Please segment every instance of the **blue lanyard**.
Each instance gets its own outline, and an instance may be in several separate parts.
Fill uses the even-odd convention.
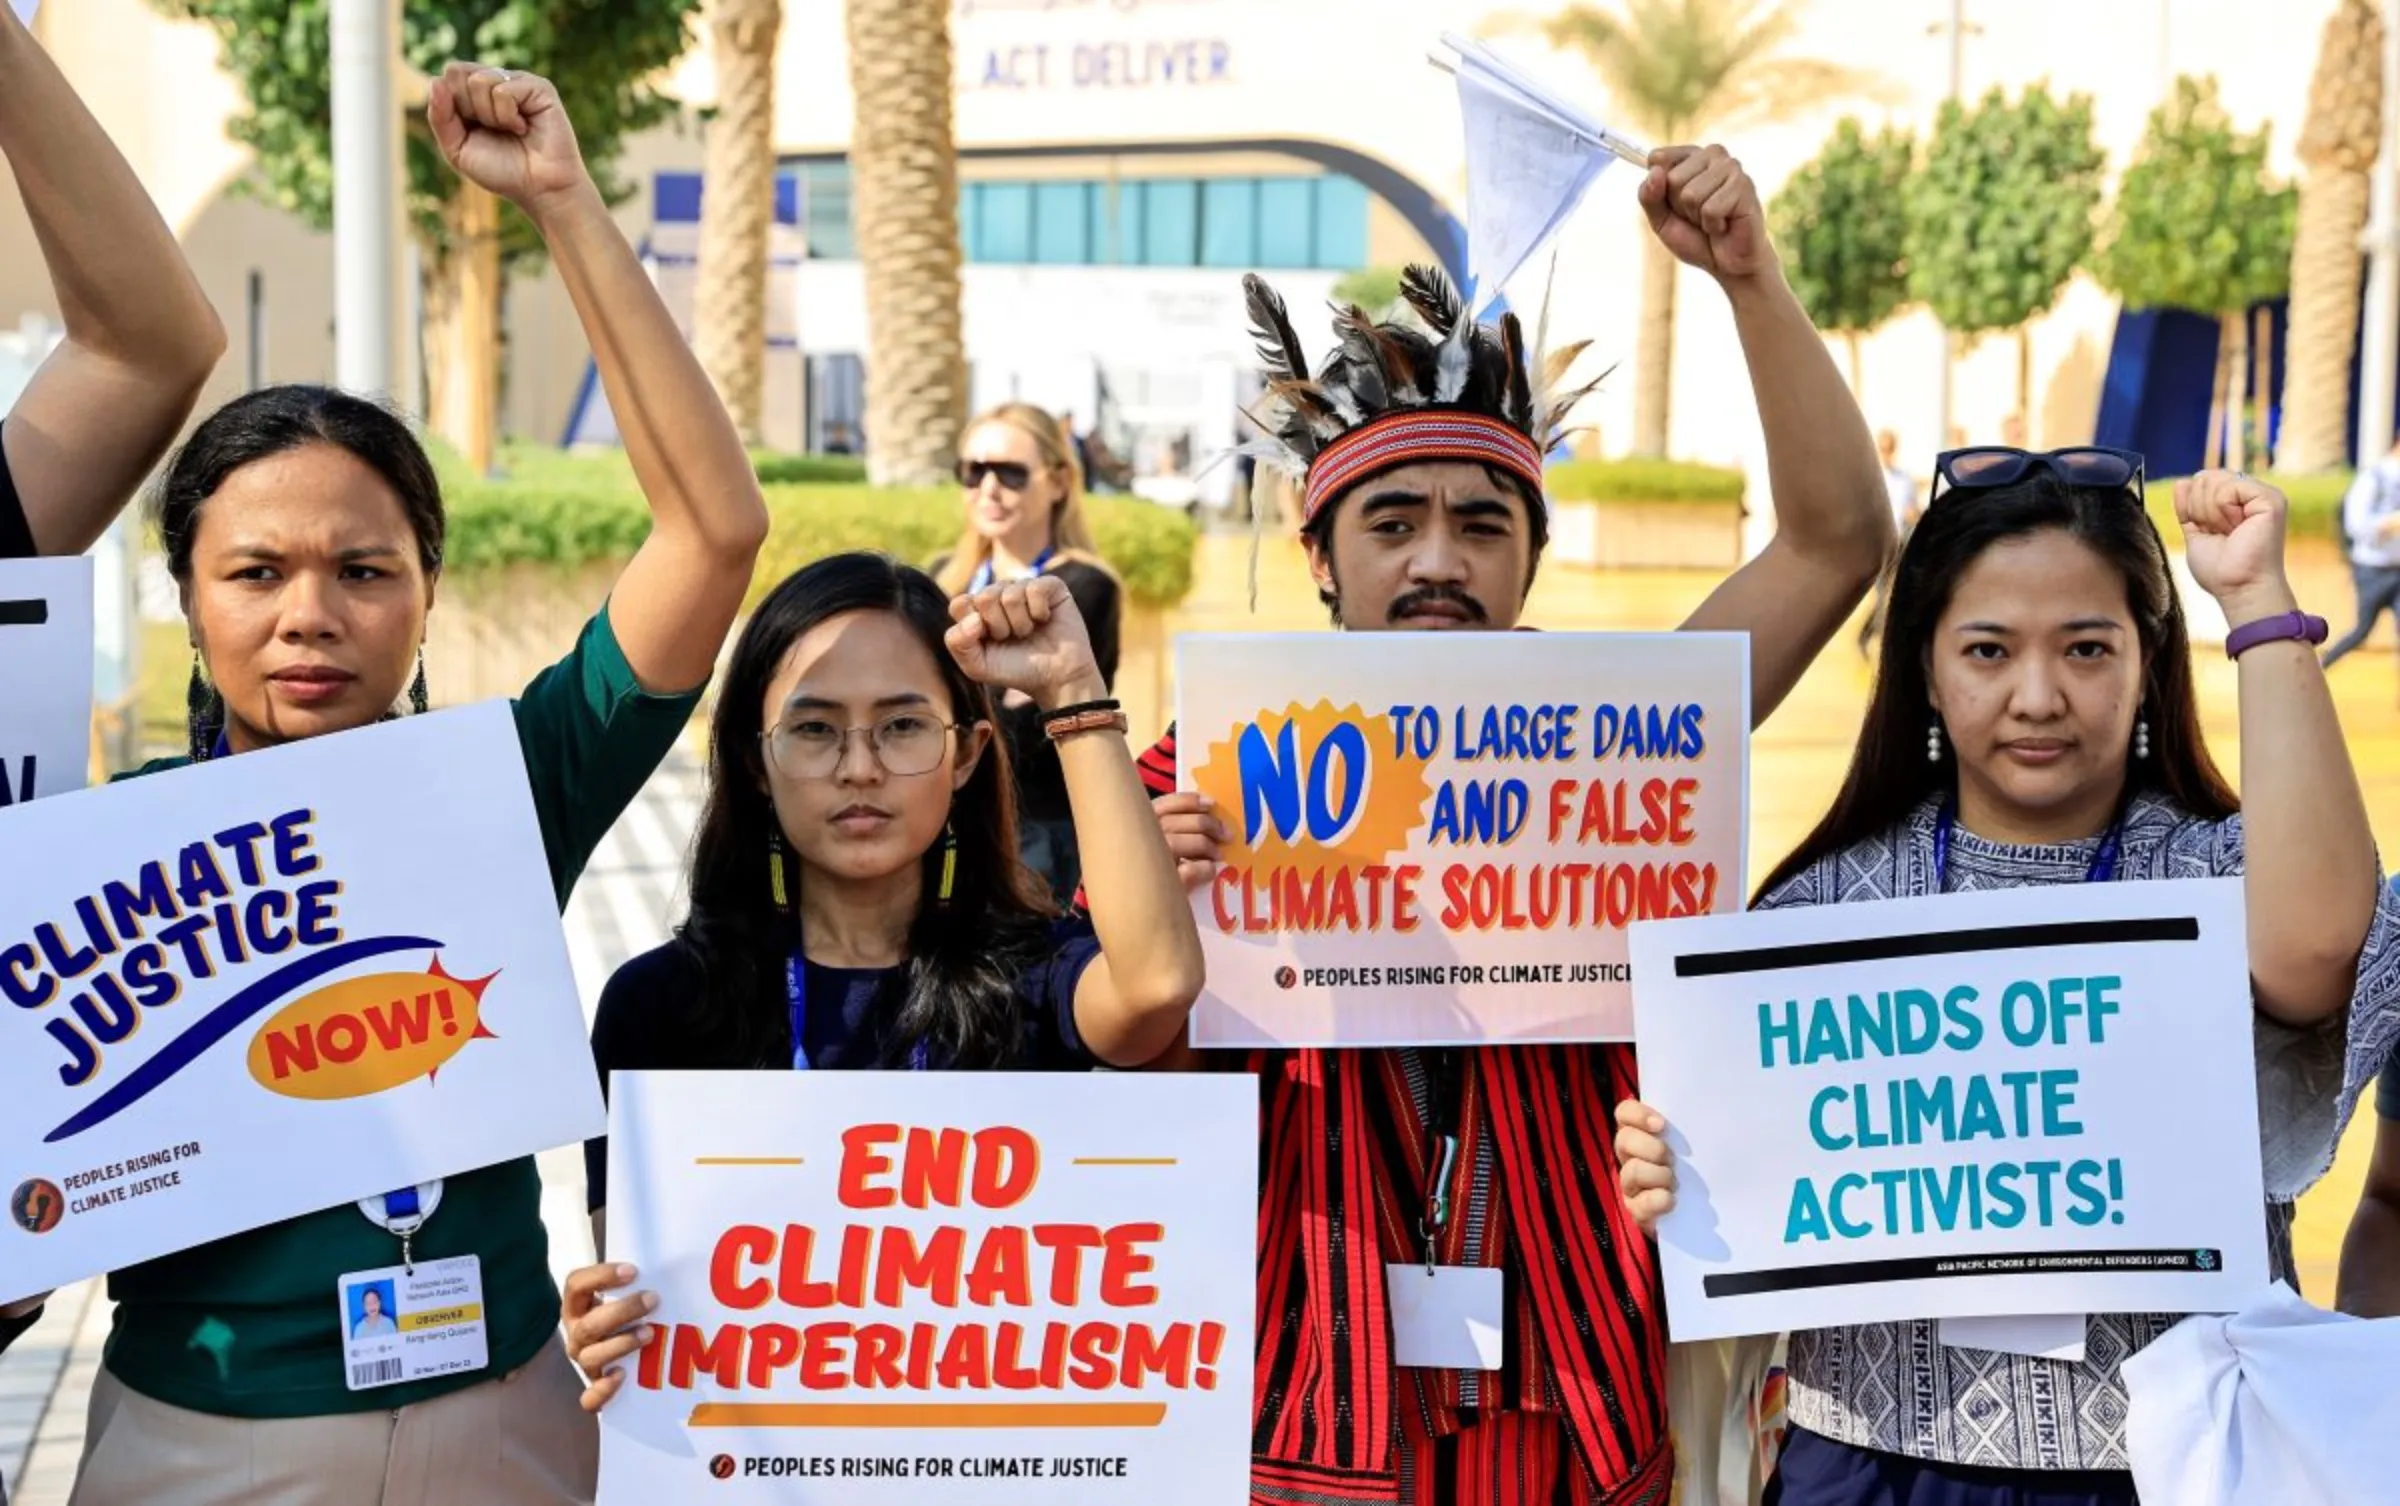
[[[977,569],[970,583],[970,591],[978,592],[991,586],[995,580],[995,572],[992,560],[988,556]],[[1026,574],[1026,578],[1040,575],[1056,551],[1054,545],[1043,550],[1032,563]]]
[[[807,1056],[804,1029],[807,1012],[806,963],[802,950],[796,947],[787,955],[786,968],[787,996],[790,1018],[794,1070],[808,1071],[812,1065]],[[929,1065],[929,1053],[925,1041],[919,1040],[911,1049],[909,1071],[925,1071]]]
[[[2104,835],[2092,858],[2083,883],[2112,882],[2118,864],[2125,819],[2120,815]],[[1955,823],[1954,810],[1946,800],[1941,808],[1933,839],[1936,894],[1948,893],[1947,874],[1952,831]]]

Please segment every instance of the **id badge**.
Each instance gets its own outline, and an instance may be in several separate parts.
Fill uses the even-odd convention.
[[[354,1392],[485,1369],[489,1362],[479,1258],[472,1255],[342,1275],[337,1290],[348,1389]]]
[[[1394,1363],[1403,1368],[1492,1371],[1502,1368],[1505,1350],[1502,1273],[1498,1268],[1437,1266],[1430,1269],[1422,1263],[1387,1264],[1387,1288],[1394,1340]]]

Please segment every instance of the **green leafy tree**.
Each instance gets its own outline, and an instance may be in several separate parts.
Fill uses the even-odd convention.
[[[1794,291],[1818,328],[1844,336],[1853,391],[1861,386],[1860,341],[1908,302],[1907,224],[1903,198],[1915,155],[1914,138],[1888,128],[1869,138],[1856,118],[1843,119],[1816,158],[1799,170],[1769,205],[1770,221]]]
[[[1612,0],[1610,4],[1572,3],[1540,18],[1506,14],[1487,24],[1487,30],[1537,29],[1552,46],[1582,54],[1606,89],[1608,118],[1660,145],[1681,144],[1790,119],[1840,97],[1889,95],[1888,80],[1831,61],[1787,55],[1800,23],[1802,0]],[[1665,456],[1669,431],[1675,307],[1680,264],[1655,236],[1645,238],[1643,285],[1635,356],[1634,453],[1647,459]]]
[[[1356,305],[1381,318],[1400,301],[1401,266],[1379,265],[1351,271],[1337,280],[1331,291],[1333,302]]]
[[[1944,104],[1923,167],[1912,177],[1906,197],[1910,292],[1927,304],[1952,334],[1970,339],[2012,330],[2018,337],[2018,411],[2031,424],[2030,321],[2049,309],[2092,248],[2105,156],[2093,138],[2091,102],[2081,94],[2061,101],[2037,84],[2011,102],[1997,88],[1971,107],[1954,100]]]
[[[613,204],[632,191],[610,170],[628,136],[669,118],[678,105],[656,87],[661,75],[687,49],[693,6],[678,0],[405,0],[401,23],[403,60],[428,76],[458,58],[540,74],[557,85],[598,184]],[[484,470],[491,458],[502,272],[539,257],[540,240],[520,214],[458,178],[440,159],[420,110],[405,115],[405,176],[410,222],[424,268],[425,366],[434,428]],[[332,220],[330,0],[152,0],[163,14],[206,22],[219,38],[223,65],[243,90],[246,107],[227,127],[234,140],[253,149],[257,161],[240,188],[325,230]]]
[[[2152,114],[2144,137],[2119,187],[2096,270],[2099,280],[2130,309],[2176,307],[2215,315],[2221,327],[2212,417],[2211,458],[2223,448],[2228,465],[2243,465],[2240,375],[2245,367],[2249,306],[2288,292],[2296,211],[2295,189],[2274,183],[2268,174],[2269,130],[2239,133],[2220,102],[2216,80],[2179,77],[2173,99]]]

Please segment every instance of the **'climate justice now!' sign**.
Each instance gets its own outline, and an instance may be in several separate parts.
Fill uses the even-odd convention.
[[[87,558],[0,561],[0,810],[84,787],[90,754],[94,683],[94,564]]]
[[[262,751],[0,811],[0,891],[0,1302],[289,1217],[580,1140],[605,1121],[512,716],[499,701]]]
[[[615,1073],[607,1203],[609,1258],[631,1262],[659,1298],[653,1342],[625,1364],[629,1380],[603,1415],[600,1506],[686,1501],[838,1506],[955,1502],[1217,1506],[1247,1498],[1254,1297],[1257,1079],[1234,1074]]]
[[[1178,641],[1178,746],[1183,786],[1206,793],[1233,834],[1221,872],[1194,896],[1209,985],[1192,1018],[1198,1047],[1427,1045],[1630,1039],[1632,1023],[1627,927],[1636,921],[1738,910],[1743,901],[1748,713],[1748,640],[1745,635],[1466,633],[1187,635]]]
[[[2030,887],[1966,895],[1793,909],[1638,926],[1633,936],[1643,1096],[1667,1118],[1678,1163],[1677,1205],[1658,1232],[1673,1331],[1684,1340],[1907,1319],[2115,1312],[2236,1311],[2269,1281],[2242,883],[2231,879]]]

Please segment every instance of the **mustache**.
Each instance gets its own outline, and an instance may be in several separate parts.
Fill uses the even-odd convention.
[[[1432,585],[1407,592],[1392,602],[1387,614],[1387,621],[1396,622],[1427,606],[1439,603],[1455,606],[1477,624],[1487,623],[1489,614],[1481,603],[1462,589],[1452,585]]]

